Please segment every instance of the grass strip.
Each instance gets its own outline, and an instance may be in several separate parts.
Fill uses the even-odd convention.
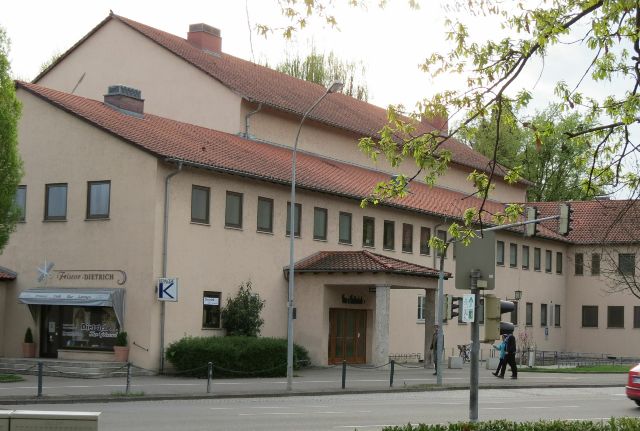
[[[20,382],[25,380],[22,376],[13,374],[0,374],[0,383]]]

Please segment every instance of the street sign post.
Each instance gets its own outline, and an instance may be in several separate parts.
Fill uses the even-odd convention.
[[[178,302],[178,278],[159,278],[157,286],[157,299],[161,301]]]
[[[491,290],[495,289],[495,279],[496,257],[495,259],[496,240],[494,232],[484,232],[483,237],[473,238],[468,246],[456,248],[456,273],[454,278],[456,289],[465,290],[470,290],[469,274],[474,270],[479,270],[482,275],[482,279],[478,280],[478,288],[484,290]]]

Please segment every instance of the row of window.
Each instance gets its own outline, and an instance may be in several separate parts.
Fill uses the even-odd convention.
[[[618,253],[618,260],[617,271],[620,275],[631,276],[635,276],[635,263],[636,257],[635,253]],[[591,265],[590,272],[592,276],[600,275],[601,261],[601,255],[598,253],[591,253]],[[575,275],[584,275],[584,267],[585,265],[583,253],[575,253],[575,267],[574,271]]]
[[[624,328],[624,322],[625,318],[624,316],[625,306],[607,306],[607,328]],[[584,305],[582,308],[582,327],[587,328],[597,328],[599,324],[598,307],[597,305]],[[640,306],[633,306],[633,328],[640,328]]]
[[[210,224],[210,188],[193,184],[192,189],[191,212],[191,221],[195,223]],[[238,228],[243,228],[243,194],[230,191],[226,191],[225,222],[225,227]],[[257,217],[256,226],[258,232],[267,233],[273,233],[274,227],[274,199],[259,196],[257,202]],[[313,240],[327,241],[328,223],[328,208],[314,207],[313,216]],[[340,211],[338,215],[338,242],[342,244],[353,244],[353,214],[348,212]],[[375,247],[375,233],[376,225],[374,217],[364,216],[362,222],[362,247]],[[383,250],[395,250],[395,221],[383,220]],[[413,253],[414,247],[414,225],[402,222],[402,252]],[[430,255],[429,240],[431,236],[431,228],[422,226],[420,230],[419,249],[420,254]],[[294,210],[294,235],[300,238],[302,221],[302,205],[296,202]],[[290,235],[290,220],[291,204],[287,201],[286,235]],[[436,234],[439,238],[446,240],[447,234],[446,230],[438,230]]]
[[[87,194],[86,219],[104,219],[109,217],[110,205],[110,181],[89,181],[87,184]],[[66,220],[67,216],[67,207],[68,183],[54,183],[45,185],[45,193],[44,220],[55,221]],[[27,185],[20,185],[17,190],[15,198],[16,205],[21,212],[21,216],[20,221],[24,222],[26,219]]]
[[[497,241],[496,250],[496,264],[500,266],[505,266],[505,245],[504,241]],[[518,268],[518,244],[514,243],[509,243],[509,250],[510,254],[509,259],[509,266],[513,268]],[[522,245],[522,256],[521,265],[522,269],[528,270],[530,266],[530,249],[528,245]],[[545,272],[550,273],[553,271],[553,250],[545,250]],[[534,246],[533,267],[535,271],[541,271],[541,248],[535,247]],[[556,274],[562,274],[563,268],[563,256],[562,252],[556,252]]]

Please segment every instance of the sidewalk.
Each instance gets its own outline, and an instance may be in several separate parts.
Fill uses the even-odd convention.
[[[390,388],[390,372],[387,368],[370,370],[347,367],[345,390],[342,389],[342,367],[314,368],[296,371],[292,391],[286,391],[286,378],[266,378],[212,379],[209,393],[207,393],[207,379],[164,376],[151,376],[131,377],[129,397],[122,396],[126,389],[126,378],[85,379],[43,376],[43,397],[37,398],[37,376],[26,375],[23,382],[0,383],[0,405],[10,405],[30,403],[63,403],[125,401],[167,399],[254,397],[301,395],[312,395],[400,391],[446,390],[469,388],[470,367],[466,364],[463,369],[444,369],[443,386],[438,386],[432,369],[396,367],[394,377],[394,386]],[[510,380],[508,371],[505,379],[498,379],[491,374],[491,370],[480,368],[480,389],[550,387],[589,387],[624,386],[627,380],[627,374],[572,374],[520,372],[517,380]]]

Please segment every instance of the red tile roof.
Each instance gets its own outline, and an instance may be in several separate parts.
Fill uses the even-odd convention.
[[[36,82],[78,46],[111,19],[118,20],[204,72],[250,101],[259,102],[277,109],[301,115],[326,91],[324,87],[224,53],[213,55],[193,46],[185,39],[112,13],[87,35],[33,80]],[[309,117],[320,122],[356,133],[356,135],[378,137],[378,132],[387,122],[386,109],[338,93],[328,95]],[[455,139],[451,139],[442,146],[451,151],[454,163],[480,170],[489,170],[490,160]],[[430,125],[418,124],[418,132],[425,133],[434,130]],[[504,176],[505,171],[499,166],[496,170],[497,175]]]
[[[426,277],[438,277],[438,270],[414,264],[404,261],[370,252],[366,250],[359,251],[324,251],[316,253],[295,263],[294,267],[296,273],[307,272],[315,273],[326,272],[337,272],[346,273],[353,272],[360,273],[364,272],[379,273],[387,273],[411,275]],[[451,274],[445,271],[445,278],[449,278]],[[289,268],[285,267],[285,273]]]
[[[6,268],[0,266],[0,281],[8,281],[15,280],[17,277],[17,273]]]

